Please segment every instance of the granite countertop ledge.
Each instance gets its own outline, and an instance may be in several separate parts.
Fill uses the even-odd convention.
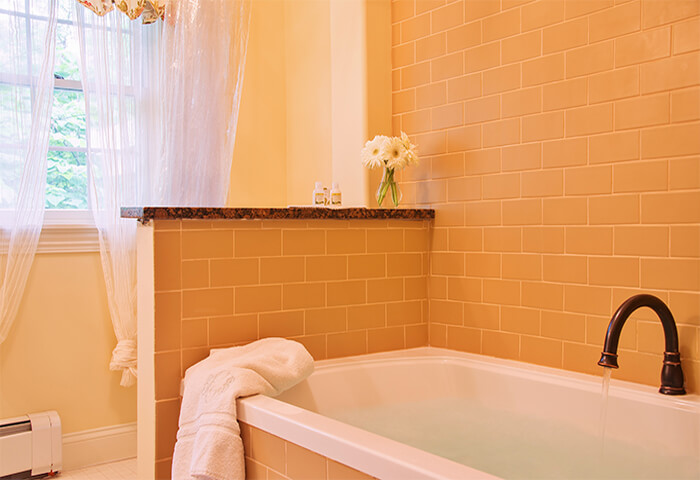
[[[202,219],[206,220],[227,219],[248,219],[252,220],[269,219],[401,219],[415,220],[434,219],[435,209],[415,209],[411,208],[387,209],[376,209],[360,207],[342,208],[307,207],[266,208],[209,207],[121,207],[121,218],[133,218],[143,223],[155,220]]]

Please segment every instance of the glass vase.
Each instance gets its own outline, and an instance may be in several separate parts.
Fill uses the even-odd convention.
[[[379,207],[390,207],[390,201],[393,205],[393,207],[397,208],[402,198],[402,194],[398,184],[396,182],[394,177],[395,169],[391,168],[385,168],[376,195],[377,203]],[[389,198],[392,200],[387,200]]]

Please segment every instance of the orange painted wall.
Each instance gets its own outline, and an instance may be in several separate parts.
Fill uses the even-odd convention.
[[[421,166],[403,171],[402,188],[409,204],[436,208],[430,287],[430,344],[595,374],[607,323],[619,303],[638,292],[653,293],[668,303],[677,321],[687,386],[696,393],[700,387],[700,4],[697,0],[396,0],[392,1],[393,130],[408,132],[420,148]],[[639,311],[623,330],[617,377],[658,386],[663,344],[661,325],[648,311]]]

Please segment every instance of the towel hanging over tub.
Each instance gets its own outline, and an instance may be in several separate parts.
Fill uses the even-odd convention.
[[[184,380],[184,391],[179,420],[179,427],[173,457],[172,476],[173,480],[232,480],[245,478],[243,447],[236,415],[236,398],[257,394],[274,396],[302,381],[313,372],[313,359],[301,343],[281,338],[266,338],[244,346],[212,350],[209,357],[187,369]]]

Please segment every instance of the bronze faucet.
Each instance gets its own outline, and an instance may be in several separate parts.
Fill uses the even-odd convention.
[[[622,327],[629,316],[637,309],[641,307],[648,307],[655,311],[662,323],[665,339],[665,348],[659,393],[670,395],[682,395],[686,393],[684,386],[684,380],[679,353],[677,328],[673,317],[669,309],[663,301],[653,295],[639,294],[629,298],[620,306],[610,321],[606,334],[603,351],[598,365],[611,368],[619,368],[617,362],[617,349]]]

